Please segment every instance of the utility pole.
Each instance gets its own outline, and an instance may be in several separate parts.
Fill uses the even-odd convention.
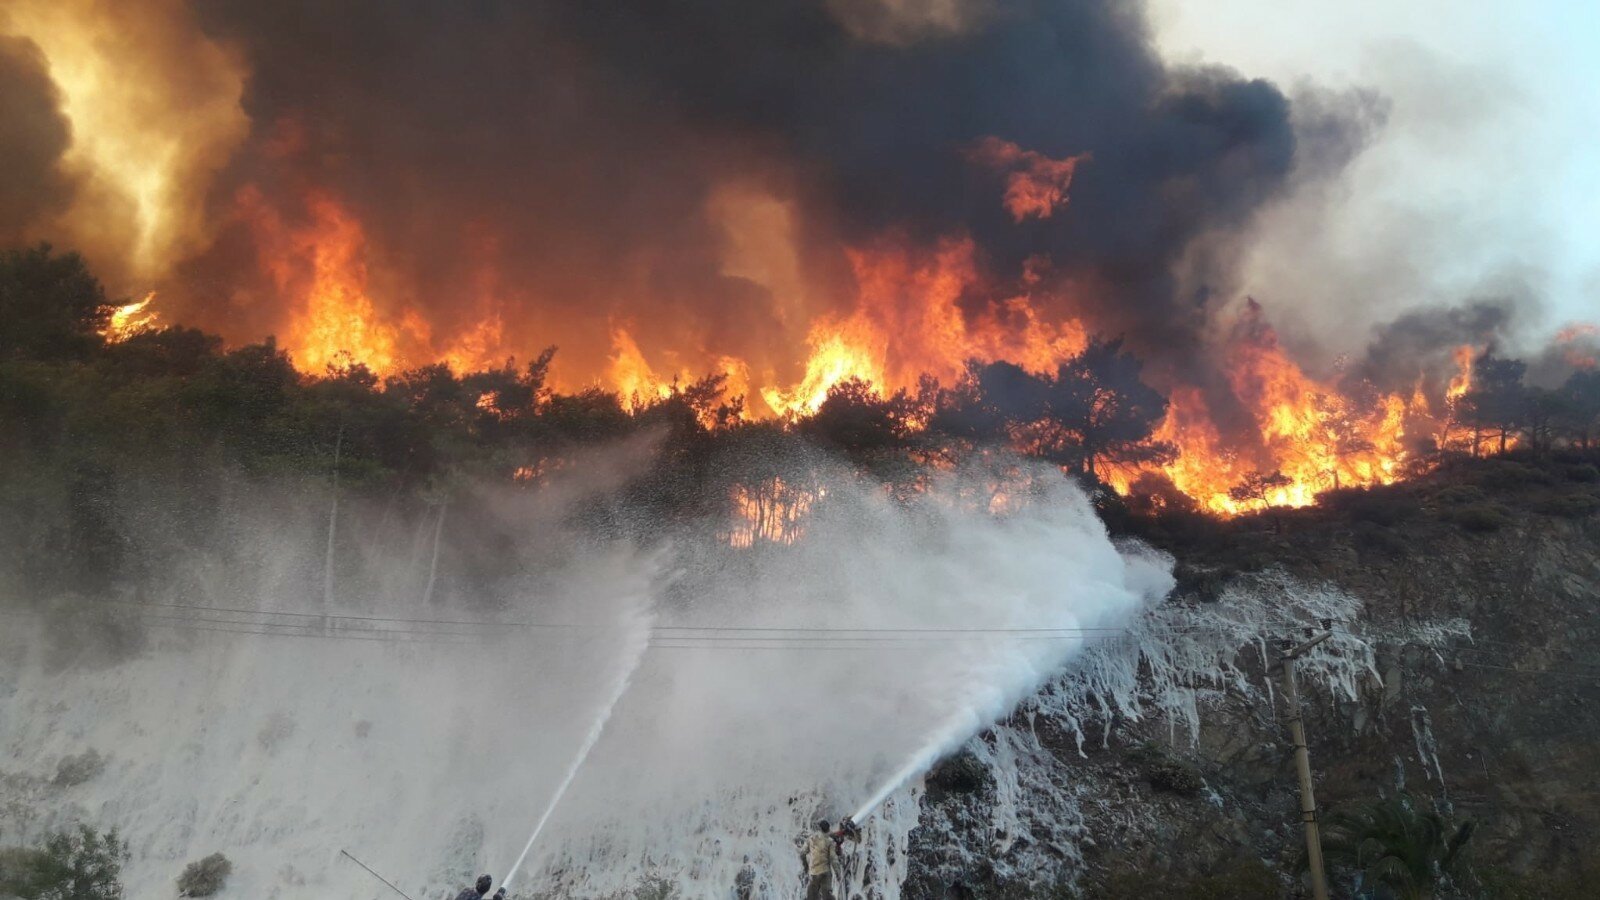
[[[1325,629],[1321,634],[1312,636],[1304,643],[1287,648],[1281,660],[1282,687],[1289,709],[1288,723],[1293,743],[1300,790],[1301,810],[1314,900],[1328,900],[1328,895],[1309,757],[1295,674],[1295,662],[1308,651],[1329,638],[1332,632]]]

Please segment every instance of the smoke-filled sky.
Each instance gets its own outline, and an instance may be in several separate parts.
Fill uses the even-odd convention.
[[[473,366],[559,344],[558,379],[617,381],[619,364],[663,376],[721,370],[752,395],[778,398],[805,375],[808,356],[836,341],[845,369],[896,385],[924,370],[947,376],[967,357],[1045,362],[1080,346],[1084,330],[1117,335],[1179,377],[1199,371],[1220,317],[1251,293],[1321,358],[1362,349],[1373,326],[1414,307],[1488,300],[1522,309],[1522,327],[1571,320],[1592,305],[1595,253],[1578,235],[1589,181],[1576,131],[1595,104],[1560,63],[1581,56],[1580,27],[1546,33],[1534,13],[1473,11],[1427,3],[1393,15],[1374,4],[1217,3],[1215,12],[1110,0],[700,0],[690,3],[320,2],[12,0],[0,14],[0,149],[11,166],[0,189],[0,240],[47,239],[85,252],[117,293],[157,292],[162,315],[250,341],[272,332],[312,371],[345,348],[381,371],[442,359]]]
[[[1243,281],[1262,297],[1288,300],[1307,329],[1346,336],[1399,304],[1458,303],[1464,298],[1507,296],[1541,307],[1543,327],[1596,318],[1600,303],[1600,156],[1594,149],[1600,114],[1600,5],[1574,0],[1533,0],[1521,3],[1354,0],[1211,0],[1204,4],[1153,0],[1150,13],[1163,55],[1172,61],[1220,63],[1271,79],[1290,88],[1307,81],[1332,90],[1365,89],[1382,96],[1387,120],[1363,152],[1332,186],[1292,195],[1254,229]]]

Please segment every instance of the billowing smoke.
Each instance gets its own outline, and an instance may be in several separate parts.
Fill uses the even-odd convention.
[[[1419,371],[1438,371],[1445,368],[1451,351],[1463,345],[1474,347],[1491,347],[1505,340],[1513,327],[1515,306],[1511,301],[1476,300],[1458,307],[1430,307],[1405,314],[1378,330],[1355,374],[1365,380],[1388,389],[1402,389],[1415,380]]]
[[[43,56],[30,40],[0,36],[0,120],[6,124],[0,131],[0,153],[11,170],[7,178],[0,180],[0,241],[20,240],[24,227],[60,211],[70,196],[71,184],[55,164],[70,142],[70,125],[59,109],[59,95],[48,75]]]
[[[633,326],[657,363],[704,371],[717,357],[736,357],[786,383],[797,377],[812,323],[859,303],[862,253],[908,247],[913,259],[948,241],[974,241],[973,266],[955,301],[963,317],[1021,330],[1028,324],[1006,300],[1026,294],[1036,316],[1052,323],[1074,318],[1183,365],[1210,313],[1205,284],[1177,286],[1173,266],[1221,275],[1227,253],[1209,266],[1195,238],[1230,233],[1280,190],[1296,166],[1337,166],[1359,142],[1360,126],[1322,108],[1298,131],[1289,100],[1276,86],[1219,69],[1172,69],[1155,54],[1139,6],[1102,0],[1005,0],[916,4],[871,0],[595,4],[568,2],[407,5],[369,2],[262,4],[149,1],[148,17],[186,38],[147,42],[146,67],[168,54],[206,49],[247,73],[241,81],[214,77],[205,108],[241,107],[249,129],[218,172],[206,153],[178,176],[208,197],[206,245],[172,245],[161,290],[169,317],[220,330],[237,341],[277,332],[295,350],[316,339],[316,326],[295,323],[309,291],[364,294],[386,333],[362,351],[413,365],[457,352],[483,359],[560,344],[563,379],[580,382],[604,373],[614,327]],[[180,144],[231,147],[212,130],[180,136]],[[1019,215],[1017,190],[1059,195]],[[915,306],[927,300],[909,285],[890,302]]]

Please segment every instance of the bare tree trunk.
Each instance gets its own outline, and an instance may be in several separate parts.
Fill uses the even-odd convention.
[[[342,447],[343,424],[337,433],[333,464],[333,478],[325,560],[323,604],[325,608],[331,606],[333,598],[335,541],[337,524],[339,484],[339,469]]]
[[[429,605],[435,588],[443,525],[447,507],[447,503],[442,502],[436,524],[433,547],[428,579],[423,598],[424,606]]]

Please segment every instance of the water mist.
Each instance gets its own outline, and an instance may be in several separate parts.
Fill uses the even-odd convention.
[[[337,602],[325,605],[327,496],[255,496],[246,489],[206,545],[141,548],[166,576],[131,602],[173,602],[165,621],[136,606],[127,618],[149,636],[143,650],[73,667],[29,629],[7,629],[0,659],[0,738],[32,819],[0,823],[23,839],[77,819],[119,828],[134,844],[125,879],[134,897],[166,891],[183,864],[222,849],[235,864],[231,891],[256,898],[379,897],[387,890],[337,855],[346,848],[415,897],[438,896],[487,871],[539,895],[590,896],[632,891],[653,877],[678,885],[683,896],[798,894],[797,840],[819,818],[867,818],[857,868],[887,900],[897,898],[924,770],[1008,713],[1096,635],[1119,628],[1171,586],[1166,559],[1111,543],[1082,493],[1055,471],[1022,469],[1006,483],[1006,510],[995,514],[991,476],[942,475],[904,501],[845,467],[809,459],[795,485],[816,495],[794,543],[730,547],[725,521],[657,525],[652,546],[574,526],[573,512],[619,502],[619,488],[642,466],[636,455],[609,464],[599,455],[537,492],[451,499],[451,527],[440,529],[442,507],[396,516],[351,494],[340,501]],[[91,748],[107,755],[105,773],[77,787],[50,784],[57,762]],[[154,536],[164,532],[155,502],[139,508]],[[272,610],[270,615],[190,609]]]

